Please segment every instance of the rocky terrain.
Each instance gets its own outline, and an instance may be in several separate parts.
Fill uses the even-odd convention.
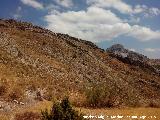
[[[149,64],[158,69],[160,69],[160,59],[150,59],[149,62]]]
[[[110,56],[114,57],[123,62],[126,63],[131,64],[129,65],[140,66],[138,67],[145,69],[143,70],[148,70],[150,72],[154,72],[152,73],[159,74],[160,76],[160,69],[157,67],[156,66],[160,65],[160,63],[158,59],[157,60],[155,59],[150,59],[143,55],[129,50],[124,48],[125,47],[119,44],[116,44],[112,46],[106,50],[110,55]]]
[[[147,57],[131,51],[129,51],[120,45],[113,46],[105,51],[91,42],[72,37],[66,34],[56,33],[25,22],[19,22],[12,20],[2,20],[1,18],[0,23],[0,95],[0,111],[11,111],[18,107],[23,107],[35,104],[38,101],[57,99],[60,99],[67,95],[76,106],[93,106],[92,102],[96,104],[94,107],[160,107],[160,82],[159,69],[156,67],[148,63],[149,59]],[[97,98],[94,96],[98,94]]]

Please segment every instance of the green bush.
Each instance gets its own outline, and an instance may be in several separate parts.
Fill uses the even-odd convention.
[[[58,102],[54,103],[52,108],[49,114],[48,110],[42,111],[42,120],[83,120],[83,118],[82,114],[80,114],[72,108],[71,104],[68,99],[68,97],[67,97],[60,102]]]
[[[87,88],[85,92],[86,94],[87,100],[86,102],[87,106],[92,107],[105,107],[107,104],[106,100],[107,101],[108,101],[110,93],[107,87],[103,85],[93,85],[93,86],[88,88],[88,90]]]

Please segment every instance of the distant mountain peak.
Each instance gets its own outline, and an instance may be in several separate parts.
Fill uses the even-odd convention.
[[[124,48],[124,46],[120,44],[114,44],[116,45],[112,45],[109,49],[108,47],[106,51],[110,53],[113,53],[118,56],[121,57],[126,58],[124,57],[129,57],[133,59],[139,61],[137,60],[143,61],[143,62],[148,60],[147,56],[145,56],[136,52],[132,51],[128,49]]]
[[[120,44],[117,44],[113,45],[109,48],[106,49],[106,52],[108,52],[110,56],[114,57],[123,62],[131,65],[138,66],[144,69],[147,69],[155,73],[156,73],[160,74],[159,69],[155,68],[154,65],[151,64],[151,60],[145,56],[136,52],[132,51],[128,49],[124,48],[124,46]]]
[[[125,49],[123,45],[121,44],[116,44],[112,45],[110,48],[106,49],[113,52],[115,51],[119,51]]]

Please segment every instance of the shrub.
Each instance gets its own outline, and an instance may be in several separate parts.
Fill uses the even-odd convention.
[[[24,96],[25,98],[24,92],[25,91],[21,89],[23,88],[18,87],[14,87],[9,93],[8,97],[9,101],[18,100],[23,100]]]
[[[152,100],[148,103],[150,104],[146,107],[159,108],[160,106],[160,105],[156,100]]]
[[[0,96],[3,96],[7,91],[7,87],[4,85],[0,85]]]
[[[109,103],[105,102],[108,101],[110,93],[108,89],[103,85],[96,85],[98,86],[94,85],[93,86],[86,90],[85,93],[86,91],[86,95],[87,99],[86,97],[87,101],[86,102],[87,106],[92,107],[107,107],[105,106]]]
[[[73,105],[77,107],[83,107],[87,104],[85,104],[86,100],[86,97],[84,93],[76,92],[74,93],[72,95],[72,92],[69,96],[69,98],[72,104]]]
[[[83,120],[83,118],[82,114],[80,114],[72,108],[71,104],[68,99],[68,97],[67,97],[60,102],[58,102],[54,103],[52,108],[50,112],[50,114],[47,109],[44,111],[42,111],[42,120]]]
[[[8,91],[9,87],[9,85],[6,79],[5,78],[1,78],[0,81],[0,96],[4,96]]]

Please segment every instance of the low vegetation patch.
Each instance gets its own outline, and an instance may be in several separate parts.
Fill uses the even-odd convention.
[[[116,91],[113,90],[115,89],[109,89],[109,87],[105,84],[101,83],[103,84],[99,83],[101,84],[94,84],[90,87],[87,88],[85,92],[86,94],[86,106],[91,107],[97,108],[106,107],[112,107],[114,106],[115,98],[114,100],[114,95]]]
[[[41,118],[39,113],[29,112],[26,112],[17,114],[16,113],[15,120],[40,120]]]
[[[69,101],[68,97],[67,97],[60,102],[56,102],[54,103],[52,108],[51,109],[49,113],[47,109],[44,111],[42,111],[42,120],[83,120],[83,117],[81,113],[78,113],[78,111],[74,110],[70,102]]]

